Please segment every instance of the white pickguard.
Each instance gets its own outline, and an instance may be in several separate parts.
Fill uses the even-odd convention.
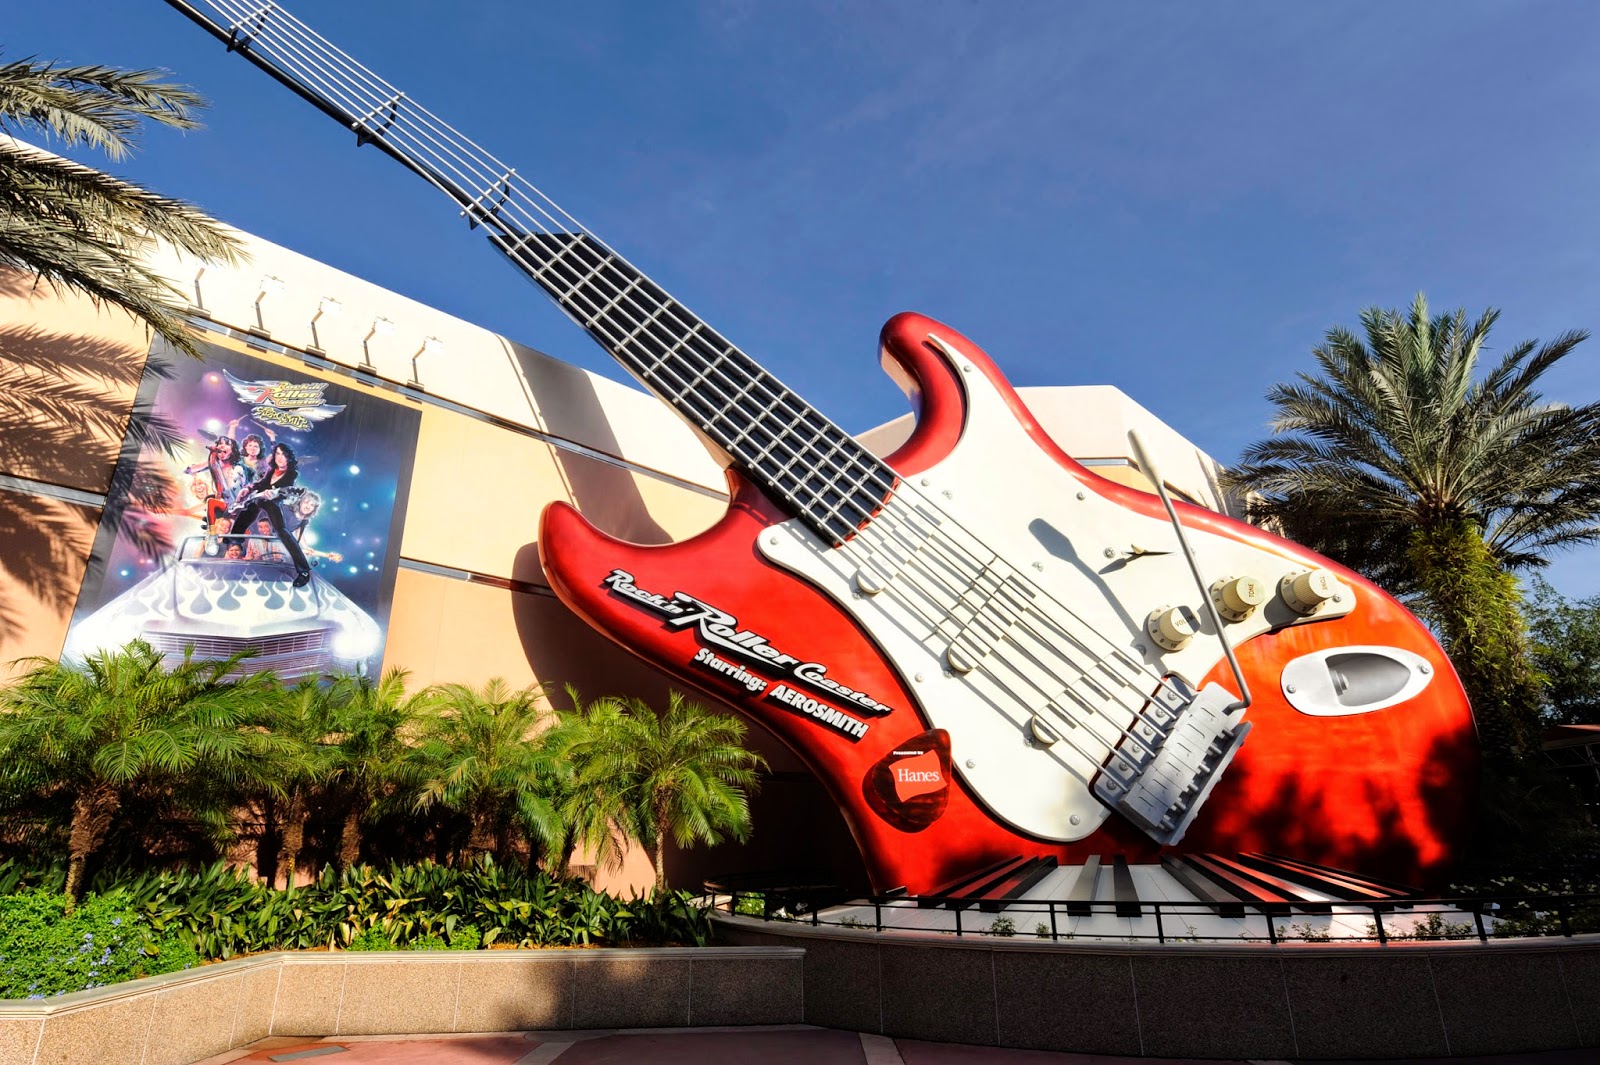
[[[1072,477],[1035,444],[985,375],[956,357],[967,398],[966,424],[958,444],[940,464],[901,485],[886,507],[855,539],[831,549],[797,519],[769,527],[758,541],[763,555],[820,587],[863,625],[903,678],[934,726],[949,731],[955,768],[994,813],[1020,830],[1053,840],[1072,841],[1092,833],[1112,812],[1092,794],[1089,783],[1163,673],[1177,674],[1194,686],[1224,657],[1209,621],[1179,650],[1165,653],[1145,632],[1146,617],[1157,607],[1186,606],[1203,619],[1200,596],[1168,522],[1134,513]],[[1306,570],[1302,561],[1190,527],[1189,539],[1206,580],[1249,574],[1275,588],[1282,577]],[[1283,624],[1343,615],[1355,605],[1351,589],[1343,587],[1309,619],[1273,598],[1243,621],[1225,625],[1234,645]],[[1002,588],[1002,594],[988,599],[973,587]],[[926,541],[916,531],[937,524],[938,534]],[[951,669],[952,641],[961,669]]]

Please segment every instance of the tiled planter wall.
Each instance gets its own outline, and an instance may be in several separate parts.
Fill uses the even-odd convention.
[[[0,1065],[184,1065],[272,1035],[319,1036],[797,1023],[801,1016],[803,951],[795,949],[721,947],[704,949],[495,951],[419,953],[273,953],[46,1000],[0,1002]]]
[[[860,932],[718,917],[719,940],[739,944],[805,948],[804,1019],[805,1023],[911,1038],[1085,1053],[1240,1059],[1463,1056],[1600,1046],[1600,936],[1531,940],[1355,946],[1299,944],[1282,948],[1182,943],[1156,947],[1037,943],[1024,939],[896,939]]]

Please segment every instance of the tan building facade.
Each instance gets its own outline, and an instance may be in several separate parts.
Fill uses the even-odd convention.
[[[415,439],[386,441],[382,448],[411,449],[394,528],[380,668],[404,667],[416,686],[440,682],[575,685],[584,695],[635,694],[660,702],[668,682],[577,620],[553,595],[540,567],[536,538],[540,513],[552,501],[570,502],[603,531],[639,543],[666,543],[690,537],[719,519],[728,502],[722,472],[693,432],[655,399],[265,241],[242,234],[250,260],[240,268],[205,267],[150,248],[151,262],[189,295],[194,323],[204,342],[270,369],[258,372],[291,381],[327,382],[347,395],[414,412]],[[79,600],[124,442],[124,428],[147,374],[150,341],[142,326],[19,273],[0,273],[0,380],[9,393],[0,430],[0,661],[62,654]],[[1115,480],[1146,484],[1128,456],[1127,431],[1136,428],[1177,493],[1215,509],[1227,509],[1216,483],[1217,465],[1114,388],[1024,389],[1030,408],[1064,448]],[[686,884],[699,869],[827,864],[851,878],[856,861],[846,828],[814,778],[768,734],[753,726],[752,741],[773,767],[756,809],[757,839],[740,854],[700,855],[672,872]],[[868,447],[886,454],[910,431],[907,418],[863,434]],[[621,877],[635,883],[648,878],[640,858]],[[188,457],[170,460],[205,462],[203,432]]]

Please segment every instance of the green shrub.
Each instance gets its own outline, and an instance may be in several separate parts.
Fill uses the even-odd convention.
[[[1014,919],[1008,916],[1002,915],[992,921],[988,929],[988,934],[1003,937],[1013,937],[1017,931]]]
[[[123,890],[90,896],[69,913],[64,895],[56,891],[35,890],[0,898],[0,998],[43,998],[191,967],[200,961],[192,946],[180,936],[155,930]]]
[[[461,868],[428,863],[382,867],[358,866],[341,873],[329,869],[309,884],[277,891],[219,863],[205,870],[149,874],[128,881],[125,888],[155,929],[178,929],[204,958],[225,958],[270,950],[318,948],[391,949],[380,946],[356,947],[357,939],[374,930],[393,947],[405,949],[433,936],[452,949],[476,949],[494,944],[522,946],[706,944],[710,934],[709,916],[687,892],[671,892],[625,900],[597,892],[582,882],[529,873],[484,859]]]
[[[111,873],[95,881],[100,894],[81,905],[72,925],[64,923],[65,896],[40,889],[15,896],[0,913],[0,953],[8,995],[46,994],[167,971],[204,959],[221,959],[273,950],[314,948],[472,950],[492,945],[543,946],[705,944],[710,938],[709,916],[692,895],[674,891],[626,900],[596,892],[586,884],[497,865],[487,858],[459,869],[428,863],[382,868],[359,866],[342,873],[328,870],[310,884],[278,891],[220,863],[204,869],[122,876],[113,888]],[[66,966],[63,943],[76,952],[85,932],[99,948],[114,947],[104,963]],[[18,883],[41,883],[36,874],[0,867],[0,875]],[[74,929],[70,942],[37,938],[57,926]],[[39,976],[54,964],[66,970],[58,979]],[[118,944],[106,938],[114,929]]]

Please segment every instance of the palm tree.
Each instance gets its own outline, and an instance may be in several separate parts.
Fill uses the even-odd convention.
[[[201,97],[151,70],[120,71],[100,66],[62,66],[27,60],[0,64],[0,265],[30,272],[52,286],[84,293],[98,304],[121,307],[181,351],[198,356],[199,348],[184,321],[181,294],[143,262],[139,251],[153,238],[206,262],[235,262],[240,255],[237,239],[198,209],[13,140],[12,135],[43,136],[68,149],[85,145],[115,161],[128,157],[142,123],[151,122],[181,129],[196,129]],[[152,415],[149,398],[136,399],[130,416],[121,392],[137,382],[145,364],[108,347],[78,346],[79,355],[94,362],[97,380],[63,378],[58,340],[29,330],[6,329],[0,355],[0,420],[14,439],[0,442],[0,460],[17,447],[40,455],[38,440],[70,453],[125,435],[142,446],[137,471],[110,484],[106,511],[116,515],[121,533],[144,552],[160,554],[169,548],[164,531],[141,520],[143,514],[172,508],[171,490],[154,457],[162,452],[175,456],[186,438],[176,426]],[[69,506],[35,499],[21,503],[28,532],[49,526],[50,536],[3,536],[12,547],[0,559],[0,569],[39,598],[54,605],[70,605],[77,584],[61,576],[73,568],[71,543],[81,537]],[[17,623],[0,599],[0,638]]]
[[[1336,327],[1313,353],[1321,373],[1300,373],[1299,383],[1274,385],[1267,396],[1277,409],[1271,437],[1251,445],[1229,481],[1254,495],[1252,511],[1292,537],[1352,566],[1410,600],[1439,632],[1474,703],[1481,738],[1490,755],[1502,761],[1531,746],[1536,736],[1539,682],[1528,657],[1514,571],[1545,565],[1550,551],[1600,540],[1600,404],[1572,407],[1544,401],[1536,386],[1543,375],[1588,336],[1582,331],[1567,332],[1548,344],[1522,341],[1482,373],[1479,363],[1498,312],[1491,309],[1470,323],[1464,311],[1430,318],[1425,297],[1418,295],[1409,313],[1372,308],[1360,315],[1365,339]]]
[[[272,798],[282,833],[273,885],[279,882],[292,889],[311,802],[338,773],[341,759],[334,738],[339,697],[333,686],[315,677],[305,679],[292,688],[281,690],[273,701],[269,728],[283,743],[270,772]]]
[[[572,855],[581,845],[600,867],[621,868],[627,842],[632,835],[616,781],[603,779],[589,765],[606,744],[595,741],[626,708],[615,696],[586,701],[576,687],[569,684],[564,689],[569,706],[556,708],[559,725],[545,736],[553,755],[565,761],[570,772],[551,778],[551,802],[557,812],[556,824],[560,837],[551,841],[550,849],[555,858],[552,871],[559,879],[568,876]]]
[[[195,338],[185,323],[180,291],[141,260],[139,249],[154,238],[207,262],[235,262],[241,247],[235,237],[195,207],[12,140],[10,136],[36,134],[55,139],[65,148],[87,146],[118,162],[131,154],[137,133],[145,120],[183,130],[198,128],[196,113],[205,103],[199,95],[152,70],[123,71],[101,66],[61,66],[29,60],[0,64],[0,134],[0,177],[0,264],[32,272],[51,285],[81,292],[96,302],[122,308],[180,350],[198,356]]]
[[[263,727],[269,720],[265,696],[277,683],[270,672],[230,681],[244,655],[218,661],[185,660],[170,668],[148,643],[138,640],[122,649],[96,652],[79,665],[38,658],[20,660],[28,669],[14,684],[0,691],[0,791],[64,794],[72,800],[66,894],[75,901],[81,893],[86,868],[127,795],[137,790],[182,789],[197,782],[205,792],[218,795],[268,783],[283,744]]]
[[[401,767],[409,751],[403,737],[418,718],[428,693],[406,694],[407,671],[393,666],[375,682],[368,676],[348,675],[335,680],[335,743],[336,759],[335,786],[346,803],[338,857],[342,869],[348,869],[359,862],[362,843],[362,821],[376,810],[400,777]]]
[[[652,852],[656,873],[655,891],[666,891],[665,846],[669,837],[682,849],[698,843],[716,844],[728,836],[744,842],[750,831],[748,796],[758,786],[757,770],[766,764],[760,755],[743,748],[744,724],[731,716],[718,714],[671,691],[667,711],[660,715],[641,699],[611,700],[592,714],[586,736],[573,746],[581,781],[603,814]]]
[[[420,721],[420,740],[408,758],[415,786],[413,808],[420,811],[439,806],[465,816],[470,827],[464,857],[489,851],[502,864],[510,861],[516,836],[521,833],[535,849],[559,843],[562,833],[551,799],[552,779],[569,771],[555,753],[558,745],[545,743],[545,735],[555,722],[538,687],[512,689],[502,678],[493,678],[479,690],[457,683],[432,688],[428,702],[432,712]]]

